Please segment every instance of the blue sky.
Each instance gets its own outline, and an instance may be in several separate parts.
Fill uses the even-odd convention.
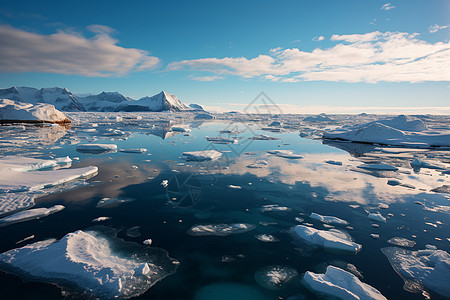
[[[115,91],[137,98],[164,90],[177,95],[184,102],[202,104],[214,110],[238,110],[263,91],[286,112],[391,112],[424,113],[431,112],[450,113],[450,0],[409,0],[388,2],[379,0],[339,1],[335,0],[261,1],[39,1],[2,0],[0,9],[0,87],[21,86],[45,87],[62,86],[75,93],[99,93],[103,91]]]

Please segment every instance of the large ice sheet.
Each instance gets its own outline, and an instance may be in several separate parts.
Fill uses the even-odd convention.
[[[94,230],[82,231],[80,230],[66,235],[59,241],[52,239],[38,242],[0,254],[0,267],[14,273],[35,280],[57,284],[65,288],[77,287],[73,292],[78,292],[86,298],[86,295],[104,299],[121,298],[129,298],[138,296],[162,279],[175,272],[178,262],[168,257],[166,252],[162,250],[125,242],[112,237],[100,231]]]
[[[360,251],[362,247],[360,244],[354,243],[349,235],[341,231],[335,229],[325,230],[321,230],[306,226],[302,225],[298,225],[293,228],[293,233],[295,237],[307,242],[307,243],[324,248],[326,250],[342,252],[354,253],[355,254]]]
[[[361,281],[353,274],[333,266],[328,266],[326,270],[325,274],[318,274],[308,271],[305,274],[302,280],[303,284],[314,292],[323,297],[329,297],[346,300],[355,299],[355,300],[382,299],[386,299],[377,289]]]
[[[411,292],[417,292],[421,291],[423,286],[445,297],[450,296],[450,254],[447,252],[442,250],[432,249],[413,251],[397,247],[387,247],[381,249],[383,253],[388,259],[393,268],[405,282],[404,289]]]

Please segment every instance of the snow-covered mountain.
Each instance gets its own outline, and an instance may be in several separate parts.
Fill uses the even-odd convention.
[[[154,112],[163,111],[180,111],[189,110],[190,108],[179,100],[175,95],[163,91],[158,94],[151,97],[144,97],[138,100],[133,103],[134,106],[139,106],[145,108],[149,111],[156,111]]]
[[[83,104],[87,111],[93,111],[110,112],[119,111],[121,106],[126,106],[128,102],[133,101],[132,99],[121,94],[117,92],[103,92],[97,95],[92,95],[85,97],[80,97],[79,100]]]
[[[0,98],[3,98],[26,103],[30,103],[34,104],[41,103],[45,103],[54,105],[56,109],[64,111],[86,111],[83,105],[79,102],[78,98],[69,91],[67,89],[58,87],[52,88],[45,88],[39,89],[28,87],[12,87],[5,89],[0,89]]]

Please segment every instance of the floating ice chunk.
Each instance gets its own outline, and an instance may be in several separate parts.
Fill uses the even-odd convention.
[[[284,158],[293,159],[299,159],[303,158],[303,156],[298,154],[296,154],[291,150],[269,150],[268,153],[271,154]]]
[[[65,207],[61,205],[55,205],[55,206],[48,208],[42,208],[30,209],[25,211],[19,212],[14,214],[0,219],[0,226],[6,226],[11,224],[16,223],[27,221],[29,220],[42,218],[60,211],[64,209]]]
[[[399,169],[395,167],[387,164],[379,163],[381,164],[366,164],[358,166],[356,167],[367,170],[382,171],[396,171]]]
[[[148,150],[145,148],[129,148],[127,149],[122,149],[118,150],[121,152],[128,153],[138,153],[136,154],[143,153],[144,153]]]
[[[374,239],[379,239],[380,237],[380,235],[378,234],[370,234],[370,237]]]
[[[19,275],[30,276],[40,281],[65,285],[67,289],[78,287],[74,292],[81,295],[105,299],[120,298],[129,298],[138,296],[162,279],[174,273],[177,267],[173,260],[169,258],[164,250],[141,246],[137,244],[122,241],[99,231],[80,231],[65,235],[60,241],[52,239],[38,242],[5,252],[0,255],[1,268]],[[120,252],[121,248],[126,249],[130,253]]]
[[[97,154],[113,152],[117,151],[117,145],[113,144],[80,144],[82,145],[78,145],[76,149],[78,152],[87,153]]]
[[[99,217],[94,219],[93,218],[92,222],[101,222],[106,221],[112,219],[109,217]]]
[[[239,189],[239,190],[243,188],[241,186],[231,185],[226,186],[231,189]]]
[[[222,155],[222,153],[218,151],[214,150],[205,150],[203,151],[199,151],[183,152],[183,155],[185,155],[187,160],[194,161],[201,161],[214,160],[220,158]]]
[[[427,244],[425,245],[426,249],[437,250],[437,247],[433,245]]]
[[[23,242],[34,239],[35,237],[35,235],[31,235],[31,236],[26,237],[23,239],[15,243],[18,244],[23,243]]]
[[[146,245],[151,245],[152,243],[152,239],[147,239],[143,241],[143,244]]]
[[[270,290],[279,290],[283,288],[290,280],[296,276],[298,276],[298,272],[293,268],[289,266],[280,266],[276,265],[274,266],[269,266],[261,269],[255,272],[255,279],[258,284],[263,287]]]
[[[293,228],[293,233],[295,237],[314,245],[325,248],[325,250],[346,252],[355,253],[359,252],[362,247],[360,244],[354,243],[349,235],[341,231],[335,229],[325,230],[320,230],[310,227],[302,225],[298,225]]]
[[[163,180],[160,185],[164,187],[162,188],[166,188],[168,186],[169,182],[168,180]]]
[[[291,211],[292,209],[288,207],[276,205],[264,205],[261,210],[263,212],[274,212],[287,211]]]
[[[393,244],[399,246],[409,247],[413,247],[416,243],[415,241],[409,240],[405,238],[397,237],[396,237],[389,239],[387,242],[391,244]]]
[[[361,299],[386,299],[378,290],[367,284],[362,282],[353,274],[333,266],[328,266],[326,270],[325,274],[318,274],[308,271],[304,275],[302,282],[305,286],[322,297],[329,297],[346,300],[353,299],[357,300]]]
[[[445,297],[450,296],[450,285],[448,284],[450,281],[450,255],[446,251],[429,249],[425,250],[413,251],[395,247],[389,247],[380,249],[388,259],[392,267],[405,282],[404,289],[411,292],[419,292],[423,289],[422,285],[431,290]]]
[[[332,216],[325,216],[315,213],[311,213],[310,216],[310,218],[321,221],[322,222],[328,224],[349,225],[347,224],[350,224],[346,221],[336,217]]]
[[[256,226],[252,224],[238,223],[232,224],[201,224],[192,226],[188,231],[188,234],[195,236],[227,236],[232,234],[243,233],[254,229]]]
[[[247,165],[247,168],[264,168],[268,166],[268,162],[264,160],[258,160],[253,163],[249,165]]]
[[[389,207],[389,205],[384,203],[380,203],[378,206],[378,208],[383,209],[388,209]]]
[[[386,223],[386,218],[382,216],[379,212],[375,213],[370,213],[368,214],[368,218],[374,221]]]
[[[265,135],[256,135],[252,137],[250,137],[247,139],[254,140],[278,140],[278,138]]]
[[[334,165],[342,165],[343,163],[339,161],[329,160],[325,161],[326,163]]]
[[[444,169],[446,168],[439,166],[431,164],[433,163],[426,162],[417,158],[415,158],[410,164],[412,168],[416,170],[417,169],[423,168],[434,169]]]
[[[387,184],[392,186],[396,186],[401,184],[402,183],[398,180],[393,179],[389,180],[388,180]]]
[[[134,201],[134,199],[128,198],[105,198],[107,197],[100,199],[96,206],[97,208],[104,207],[111,207],[116,206],[121,204],[130,202]]]
[[[212,143],[219,144],[237,144],[238,142],[238,140],[233,138],[215,137],[206,137],[206,140]]]
[[[275,237],[269,234],[258,234],[254,236],[260,241],[263,242],[277,242],[280,240]]]

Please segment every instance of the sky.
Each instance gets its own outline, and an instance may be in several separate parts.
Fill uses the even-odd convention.
[[[263,91],[285,113],[407,113],[412,114],[431,113],[450,114],[450,0],[404,0],[400,1],[354,0],[204,1],[102,1],[41,1],[3,0],[0,4],[0,89],[15,86],[29,86],[37,88],[61,86],[76,94],[97,94],[103,91],[115,91],[136,99],[153,95],[163,90],[173,94],[186,103],[198,103],[213,111],[241,110]]]

